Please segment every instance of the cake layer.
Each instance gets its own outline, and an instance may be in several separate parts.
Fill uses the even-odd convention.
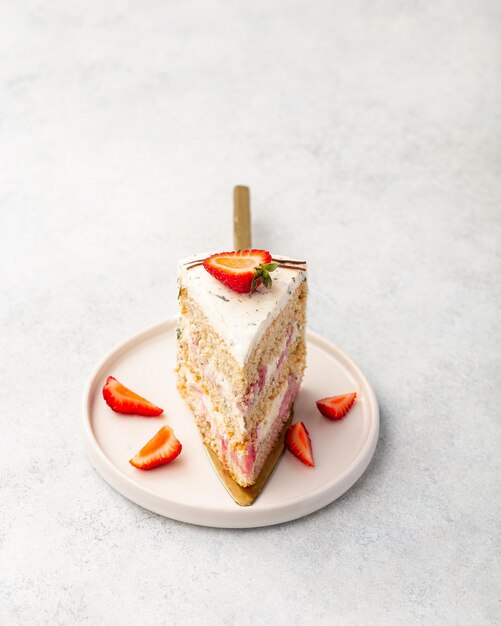
[[[181,288],[187,289],[191,297],[204,312],[213,330],[225,343],[237,365],[244,366],[267,329],[280,314],[282,310],[288,303],[292,294],[306,279],[306,270],[298,269],[277,268],[273,273],[273,282],[272,289],[259,288],[252,296],[235,292],[216,280],[200,265],[193,267],[188,266],[194,261],[203,259],[208,255],[196,255],[179,261],[178,274]],[[273,256],[278,259],[286,257]]]

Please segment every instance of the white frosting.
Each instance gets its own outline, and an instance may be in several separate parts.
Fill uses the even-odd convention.
[[[273,280],[271,290],[261,285],[251,296],[233,291],[220,282],[207,272],[202,265],[187,270],[186,264],[192,261],[203,259],[210,255],[200,254],[179,261],[178,273],[182,287],[186,288],[193,299],[201,307],[215,331],[225,342],[238,363],[243,365],[266,330],[283,309],[294,292],[306,278],[306,270],[278,268],[271,274]],[[288,258],[282,256],[274,255],[274,258]]]

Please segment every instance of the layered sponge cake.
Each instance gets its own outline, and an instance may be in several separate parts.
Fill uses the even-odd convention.
[[[177,382],[179,391],[191,408],[204,443],[214,451],[225,469],[240,486],[247,487],[255,483],[285,424],[289,419],[293,403],[299,389],[305,367],[305,321],[307,291],[305,262],[267,255],[264,260],[268,262],[258,266],[251,256],[255,250],[211,256],[199,255],[181,260],[178,269],[180,316],[177,334]],[[243,288],[245,274],[253,283]],[[224,281],[225,273],[236,276],[234,280]]]

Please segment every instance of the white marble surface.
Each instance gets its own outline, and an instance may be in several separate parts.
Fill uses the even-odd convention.
[[[0,3],[0,363],[2,387],[0,482],[0,623],[5,624],[495,624],[501,621],[499,576],[500,408],[501,9],[497,2],[270,2],[50,1],[34,0]],[[197,250],[231,245],[231,188],[237,182],[251,185],[253,198],[255,243],[310,260],[310,325],[350,353],[371,380],[381,403],[381,437],[373,463],[358,484],[339,501],[304,519],[277,527],[241,532],[195,527],[161,518],[125,500],[103,482],[85,458],[79,435],[80,401],[85,380],[98,359],[122,338],[176,312],[175,262]]]

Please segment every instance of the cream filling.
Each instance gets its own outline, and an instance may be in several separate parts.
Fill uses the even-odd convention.
[[[274,399],[270,407],[268,412],[259,424],[257,430],[256,448],[259,449],[261,443],[267,439],[269,434],[273,427],[279,414],[282,402],[289,388],[289,380],[286,380],[282,386],[281,390]]]

